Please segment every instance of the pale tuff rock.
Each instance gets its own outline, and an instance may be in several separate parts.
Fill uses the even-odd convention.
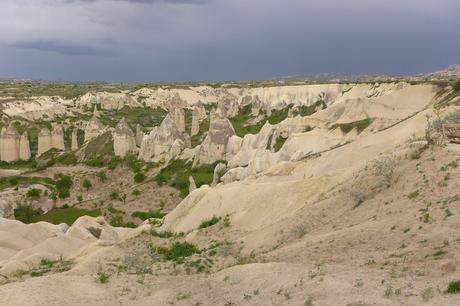
[[[79,147],[78,142],[78,130],[79,129],[75,128],[72,130],[71,139],[71,150],[74,151],[78,150]]]
[[[196,183],[195,182],[192,176],[189,176],[189,193],[190,193],[196,189],[197,189]]]
[[[258,96],[255,96],[255,97],[252,102],[251,106],[251,110],[252,116],[257,117],[259,114],[261,110],[261,102]]]
[[[216,112],[213,112],[210,123],[210,127],[207,136],[199,147],[197,154],[195,158],[194,164],[212,163],[218,160],[221,160],[225,158],[227,150],[229,138],[236,134],[230,121],[226,118],[223,115],[219,107]]]
[[[21,136],[19,142],[19,159],[22,160],[28,160],[31,158],[31,154],[29,141],[27,132],[24,132]]]
[[[181,132],[185,132],[185,113],[183,109],[181,108],[176,108],[170,113],[172,113],[172,117],[176,125],[177,129]]]
[[[99,119],[99,115],[96,108],[95,107],[93,115],[89,122],[87,124],[85,130],[85,142],[86,142],[95,137],[101,134],[105,131],[104,125],[102,123]]]
[[[64,131],[62,126],[60,125],[53,125],[53,128],[51,132],[51,147],[54,148],[64,151],[65,150],[64,135]]]
[[[139,124],[137,124],[136,129],[136,136],[135,134],[136,140],[136,146],[139,147],[141,146],[142,140],[144,136],[144,134],[142,126]]]
[[[58,149],[63,151],[65,150],[64,139],[64,133],[63,129],[61,125],[54,125],[52,131],[45,127],[39,132],[38,139],[38,147],[37,156],[39,156],[53,148]]]
[[[51,131],[47,128],[46,127],[41,129],[38,135],[38,147],[37,156],[40,156],[51,148]]]
[[[49,96],[42,96],[38,97],[31,97],[25,100],[17,100],[10,102],[2,103],[3,107],[3,112],[10,117],[20,117],[32,121],[42,119],[51,120],[57,116],[63,116],[67,114],[67,106],[72,106],[72,101],[63,99],[59,97]]]
[[[116,156],[125,157],[128,153],[137,151],[135,135],[129,126],[125,118],[122,118],[116,127],[113,133],[113,139],[114,153]]]
[[[207,116],[206,111],[204,107],[201,102],[198,102],[194,107],[192,111],[192,119],[191,132],[191,136],[197,135],[199,133],[200,127],[200,122],[203,120],[207,119]]]
[[[223,163],[218,163],[220,164],[217,164],[214,170],[212,186],[216,186],[220,181],[220,178],[224,175],[227,170],[227,166]]]
[[[136,100],[126,93],[116,93],[100,92],[95,93],[88,93],[79,98],[76,102],[77,107],[87,106],[91,107],[99,104],[102,109],[109,109],[107,110],[113,109],[117,110],[122,108],[125,106],[141,106]]]
[[[1,145],[0,146],[1,152],[0,156],[2,161],[13,162],[19,160],[19,152],[20,136],[13,124],[14,123],[10,123],[7,128],[3,128],[0,137],[0,141]]]
[[[259,133],[255,135],[251,134],[245,135],[241,143],[240,149],[237,152],[229,162],[229,167],[231,168],[247,166],[254,156],[257,150],[266,150],[270,151],[276,141],[277,135],[277,127],[272,125],[267,121]]]
[[[145,160],[153,160],[165,155],[167,155],[163,157],[172,158],[168,155],[173,147],[174,149],[174,155],[179,150],[185,149],[190,142],[185,133],[180,132],[170,114],[168,114],[159,127],[155,127],[149,134],[144,136],[140,147],[139,158]]]

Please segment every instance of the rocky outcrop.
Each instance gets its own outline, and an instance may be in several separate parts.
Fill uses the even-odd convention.
[[[94,107],[98,105],[103,109],[111,110],[112,109],[117,110],[122,108],[125,106],[141,106],[141,104],[139,103],[128,94],[126,93],[116,93],[100,92],[95,93],[88,93],[79,98],[76,102],[77,107],[82,107],[84,106],[89,107]]]
[[[75,128],[72,130],[71,139],[71,150],[74,151],[78,150],[79,147],[78,142],[78,130],[79,129]]]
[[[189,136],[187,139],[187,134],[180,132],[170,114],[168,114],[164,119],[159,127],[155,127],[149,134],[144,136],[140,147],[139,158],[145,160],[156,160],[164,157],[168,159],[173,157],[185,148],[190,146],[190,141]]]
[[[113,133],[113,137],[114,153],[116,156],[125,157],[129,153],[137,151],[136,142],[136,138],[134,133],[129,126],[125,118],[122,118],[116,127]]]
[[[99,119],[99,115],[96,108],[95,107],[93,115],[89,122],[86,124],[84,140],[86,142],[95,137],[101,134],[106,131],[105,130],[104,126],[102,123]]]
[[[215,169],[214,169],[212,186],[216,186],[220,181],[220,178],[224,175],[227,170],[227,166],[223,163],[220,163],[216,165]]]
[[[63,129],[61,125],[54,125],[51,131],[47,128],[43,128],[39,133],[38,138],[38,147],[37,156],[39,156],[53,148],[64,151],[65,150],[64,137],[64,133]]]
[[[142,126],[139,124],[137,124],[136,128],[136,132],[135,136],[136,140],[136,146],[138,147],[142,146],[141,145],[144,134]]]
[[[189,176],[189,193],[193,192],[196,188],[197,190],[197,187],[193,177],[191,176]]]
[[[206,111],[204,107],[200,101],[193,109],[192,112],[192,117],[191,132],[191,136],[197,135],[199,133],[200,127],[200,123],[201,121],[206,119],[207,117]]]
[[[30,143],[29,142],[28,134],[29,133],[25,132],[21,135],[19,142],[19,159],[22,160],[29,160],[31,157]]]
[[[178,130],[181,132],[185,132],[185,113],[183,109],[181,108],[176,108],[170,113],[172,113],[172,117]]]
[[[2,161],[13,162],[19,160],[19,154],[20,136],[13,124],[14,123],[10,123],[7,128],[2,128],[0,136],[0,157]]]
[[[199,147],[194,162],[195,165],[200,164],[209,164],[219,160],[225,159],[228,147],[228,141],[235,133],[234,129],[231,123],[224,115],[224,111],[219,107],[217,110],[213,112],[211,117],[210,126],[207,136]]]

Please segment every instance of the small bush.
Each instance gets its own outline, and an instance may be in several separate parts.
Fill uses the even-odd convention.
[[[82,183],[82,187],[84,188],[88,191],[92,186],[92,184],[90,180],[86,179],[84,179]]]
[[[98,172],[96,176],[98,177],[101,182],[105,182],[107,179],[107,177],[106,172],[102,171]]]
[[[135,189],[134,191],[133,189],[132,195],[136,196],[137,198],[140,194],[141,196],[141,191],[137,189]]]
[[[111,275],[105,272],[99,272],[97,273],[97,277],[96,279],[98,282],[103,284],[104,283],[108,283],[111,276]]]
[[[120,197],[120,195],[118,191],[113,191],[112,193],[111,191],[110,198],[114,200],[121,198]]]
[[[71,177],[67,175],[65,175],[59,174],[56,183],[56,190],[59,198],[64,199],[69,197],[70,195],[70,189],[73,183]]]
[[[452,86],[453,90],[457,92],[460,91],[460,80],[457,80]]]
[[[137,183],[140,183],[144,181],[145,179],[145,175],[143,173],[139,172],[137,173],[136,173],[134,177],[134,181]]]
[[[160,211],[156,210],[157,211],[152,211],[146,212],[136,211],[131,214],[132,217],[135,217],[140,219],[144,221],[151,218],[156,218],[160,219],[164,217],[166,215]]]
[[[446,293],[452,293],[450,294],[456,293],[454,294],[460,293],[460,280],[456,280],[458,281],[454,281],[450,282],[446,291]]]
[[[169,260],[177,262],[182,263],[184,258],[200,252],[200,250],[194,245],[190,243],[186,242],[176,242],[170,247],[158,247],[153,249],[165,260]]]
[[[419,192],[417,189],[416,191],[409,193],[407,197],[410,199],[415,199],[417,196],[418,198]]]
[[[211,219],[205,220],[202,221],[199,227],[199,229],[202,229],[210,227],[218,223],[221,219],[221,217],[213,216]]]
[[[42,190],[38,189],[32,188],[34,189],[30,189],[27,193],[26,196],[31,199],[35,200],[40,198]]]

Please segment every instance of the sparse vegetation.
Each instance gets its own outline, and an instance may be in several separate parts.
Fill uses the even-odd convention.
[[[164,217],[166,215],[160,211],[156,210],[157,211],[152,211],[146,212],[136,211],[131,214],[132,217],[138,218],[144,221],[151,218],[156,218],[160,219]]]
[[[205,220],[203,220],[199,226],[199,229],[202,229],[210,227],[216,224],[222,219],[221,217],[213,216],[212,218]]]
[[[174,261],[178,263],[182,263],[185,257],[188,257],[200,252],[199,248],[192,244],[187,242],[175,242],[172,246],[168,247],[151,247],[152,251],[158,254],[165,260]]]
[[[276,141],[274,147],[275,152],[278,152],[283,146],[287,139],[288,138],[281,137],[283,136],[278,136],[276,139]]]
[[[451,281],[448,285],[448,289],[447,287],[446,293],[455,294],[456,294],[460,293],[460,280],[455,280],[457,281]]]

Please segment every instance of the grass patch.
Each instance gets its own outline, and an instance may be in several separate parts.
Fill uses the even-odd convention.
[[[131,214],[132,217],[138,218],[144,221],[151,218],[156,218],[160,219],[164,217],[166,214],[158,210],[154,211],[144,212],[140,211],[136,211]]]
[[[124,116],[132,129],[136,128],[137,124],[139,124],[143,127],[148,127],[159,126],[165,117],[166,117],[167,111],[159,107],[158,108],[142,107],[132,107],[125,105],[122,109],[118,110],[109,110],[101,111],[100,119],[102,123],[106,126],[115,127]]]
[[[87,215],[88,216],[97,217],[101,215],[101,211],[99,209],[95,210],[89,210],[73,207],[58,209],[53,210],[47,213],[43,214],[41,210],[35,210],[30,207],[26,206],[15,210],[15,218],[20,221],[26,223],[33,223],[37,222],[42,221],[48,222],[54,224],[58,224],[65,223],[70,226],[76,221],[79,217]]]
[[[281,137],[283,136],[278,136],[275,143],[274,148],[275,152],[278,152],[283,146],[287,139],[288,138]]]
[[[371,124],[374,120],[373,118],[368,118],[361,120],[352,122],[339,124],[335,124],[330,127],[330,129],[340,128],[342,132],[347,133],[356,128],[358,133],[359,134]]]
[[[202,229],[210,227],[216,224],[222,219],[221,217],[213,216],[212,218],[207,220],[203,220],[199,226],[199,229]]]
[[[0,178],[0,190],[13,187],[21,186],[25,185],[38,184],[42,185],[51,189],[55,189],[56,181],[50,178],[44,177],[38,177],[16,176],[12,176],[10,177],[6,177]]]
[[[153,249],[165,260],[174,261],[178,263],[182,263],[185,257],[188,257],[200,252],[199,248],[192,244],[187,242],[175,242],[172,246],[168,247],[157,247]]]
[[[160,185],[167,183],[176,188],[180,191],[181,197],[186,197],[189,192],[189,176],[193,177],[197,187],[199,187],[205,184],[211,184],[212,182],[214,170],[215,166],[222,161],[218,161],[210,165],[201,165],[195,168],[192,168],[192,162],[178,159],[177,159],[170,162],[167,166],[163,168],[155,178],[155,181]]]

